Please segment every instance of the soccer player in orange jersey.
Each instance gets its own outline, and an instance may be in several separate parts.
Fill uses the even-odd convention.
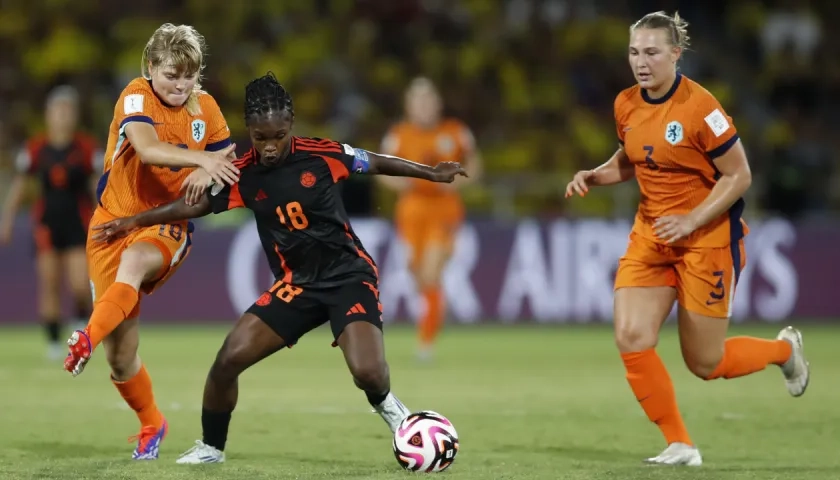
[[[442,184],[407,178],[382,176],[376,177],[382,184],[400,193],[396,209],[396,229],[409,250],[410,266],[417,288],[425,300],[425,309],[419,324],[419,355],[421,359],[429,358],[435,338],[442,325],[445,313],[445,299],[441,287],[443,269],[452,253],[455,236],[464,218],[464,206],[456,189],[474,180],[480,175],[481,163],[471,131],[460,121],[442,116],[442,102],[438,90],[427,78],[417,78],[410,84],[405,97],[406,120],[393,126],[384,139],[381,149],[383,153],[414,160],[433,167],[442,162],[457,162],[463,165],[469,177],[461,177],[451,184]]]
[[[589,187],[611,185],[637,178],[642,196],[626,253],[620,260],[615,283],[614,317],[615,339],[625,366],[628,383],[649,419],[659,427],[668,445],[660,455],[647,459],[647,463],[697,466],[703,462],[699,451],[690,437],[679,411],[671,379],[655,349],[660,329],[676,301],[678,305],[678,327],[683,358],[690,371],[703,380],[739,378],[765,369],[769,365],[780,365],[789,393],[795,397],[804,394],[809,378],[809,367],[803,355],[801,332],[788,326],[773,340],[745,337],[726,338],[736,284],[745,262],[744,239],[748,229],[741,218],[744,205],[742,197],[752,182],[749,164],[732,120],[709,91],[678,72],[676,65],[688,42],[686,24],[679,16],[656,12],[639,19],[630,29],[629,63],[638,84],[621,92],[615,100],[615,118],[620,147],[608,161],[594,170],[578,172],[566,188],[566,196],[585,195]]]
[[[198,83],[204,60],[204,38],[191,26],[164,24],[150,37],[142,56],[142,77],[130,82],[117,101],[107,143],[104,172],[97,187],[98,205],[90,222],[92,227],[121,216],[132,215],[177,199],[182,189],[203,191],[212,180],[218,183],[235,184],[239,171],[231,162],[234,155],[226,122],[213,97],[200,90]],[[76,331],[68,341],[70,349],[64,368],[75,376],[79,374],[98,345],[104,342],[113,383],[140,420],[141,428],[133,458],[141,460],[157,459],[159,445],[167,430],[167,423],[155,404],[150,377],[137,354],[139,338],[137,317],[139,312],[140,293],[152,293],[176,271],[190,250],[191,229],[187,222],[175,222],[136,230],[115,241],[106,243],[87,241],[87,253],[94,309],[85,331]]]

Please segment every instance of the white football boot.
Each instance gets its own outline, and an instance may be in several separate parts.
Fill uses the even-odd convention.
[[[643,460],[646,463],[656,465],[673,465],[702,466],[702,458],[698,448],[684,443],[675,442],[671,444],[661,453],[657,456]]]
[[[798,397],[804,394],[809,382],[810,373],[809,364],[806,360],[803,353],[803,342],[801,332],[793,327],[789,326],[781,330],[777,336],[777,339],[786,341],[790,343],[792,348],[792,352],[788,361],[781,366],[782,373],[784,374],[787,390],[794,397]]]
[[[179,457],[176,461],[177,464],[196,464],[219,463],[225,463],[225,456],[224,452],[204,443],[200,440],[197,440],[194,446]]]
[[[388,425],[392,433],[396,432],[401,422],[412,413],[400,402],[401,401],[390,392],[380,405],[374,407],[374,412],[378,413]]]

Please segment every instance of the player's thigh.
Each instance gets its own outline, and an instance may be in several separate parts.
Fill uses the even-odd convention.
[[[261,320],[278,337],[282,339],[283,346],[292,347],[306,334],[329,320],[329,312],[317,292],[307,291],[278,281],[271,289],[262,294],[246,312]]]
[[[614,302],[614,327],[616,344],[621,352],[632,352],[653,348],[658,343],[658,332],[670,313],[676,298],[676,276],[673,254],[670,248],[631,234],[626,254],[620,258],[616,276]]]
[[[128,259],[126,254],[122,256],[118,281],[122,281],[123,271],[125,267],[126,280],[134,280],[141,277],[141,290],[148,295],[166,283],[180,267],[189,255],[192,245],[192,229],[191,225],[172,224],[149,227],[132,233],[127,252],[137,252],[131,256],[132,265],[123,267]]]
[[[130,236],[119,238],[109,242],[96,241],[92,239],[92,235],[88,235],[86,242],[86,256],[91,293],[94,303],[98,301],[110,285],[115,282],[122,254],[131,238]],[[114,218],[98,209],[94,213],[90,222],[92,226],[104,223]]]
[[[233,328],[226,337],[216,357],[214,364],[214,370],[222,369],[234,373],[240,373],[255,364],[286,346],[285,340],[261,317],[251,312],[249,311],[242,315]],[[267,318],[271,315],[270,309],[258,308],[260,314]]]
[[[453,219],[443,219],[439,221],[434,221],[429,224],[424,242],[424,248],[417,268],[419,281],[425,285],[437,285],[440,281],[444,268],[452,255],[457,232],[460,227],[460,221]]]
[[[76,246],[66,249],[62,253],[62,264],[64,272],[74,296],[78,299],[89,299],[90,295],[90,289],[86,253],[83,245],[81,246]]]
[[[355,377],[364,379],[368,383],[378,383],[383,375],[387,376],[382,327],[382,308],[379,298],[378,286],[372,281],[351,282],[337,289],[329,300],[329,312],[331,329],[337,345],[341,348],[348,366]]]
[[[727,247],[715,248],[691,248],[683,249],[681,260],[676,266],[678,285],[678,303],[688,311],[710,317],[726,319],[730,317],[737,284],[741,272],[746,263],[746,258],[743,240]]]
[[[711,373],[722,358],[738,279],[746,261],[744,246],[742,241],[723,248],[686,249],[677,270],[678,277],[679,331],[682,353],[688,367],[697,375],[703,377]]]

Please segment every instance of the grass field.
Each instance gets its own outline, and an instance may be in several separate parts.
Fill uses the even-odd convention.
[[[454,466],[440,476],[453,479],[708,479],[840,479],[840,354],[832,352],[840,343],[840,328],[803,327],[806,349],[813,368],[813,381],[804,398],[790,399],[776,368],[742,379],[705,383],[689,375],[680,360],[674,330],[668,329],[659,348],[674,378],[684,416],[704,455],[705,465],[697,469],[642,466],[639,460],[657,453],[665,446],[657,429],[648,423],[628,388],[608,327],[502,327],[452,328],[444,334],[435,363],[420,366],[413,359],[413,330],[391,327],[386,338],[394,391],[414,410],[434,409],[450,417],[459,432],[462,447]],[[136,419],[110,384],[103,355],[96,356],[82,376],[74,379],[44,359],[40,331],[33,329],[0,329],[0,408],[0,479],[293,479],[326,478],[399,479],[415,475],[401,471],[392,454],[387,426],[368,408],[364,396],[354,388],[338,351],[330,348],[328,330],[315,331],[292,350],[279,353],[245,374],[240,383],[240,401],[232,423],[226,464],[195,467],[175,465],[174,460],[200,436],[200,398],[206,372],[226,330],[218,327],[175,328],[143,327],[141,351],[154,380],[158,400],[171,426],[158,462],[132,462],[126,437],[138,431]],[[776,327],[735,327],[732,333],[775,336]]]

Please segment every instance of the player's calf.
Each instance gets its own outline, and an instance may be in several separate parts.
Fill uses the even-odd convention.
[[[370,404],[388,425],[392,432],[396,431],[401,421],[411,413],[390,391],[389,369],[384,356],[384,349],[381,330],[371,323],[359,321],[347,325],[337,341],[343,352],[349,369],[357,387],[364,391]]]

